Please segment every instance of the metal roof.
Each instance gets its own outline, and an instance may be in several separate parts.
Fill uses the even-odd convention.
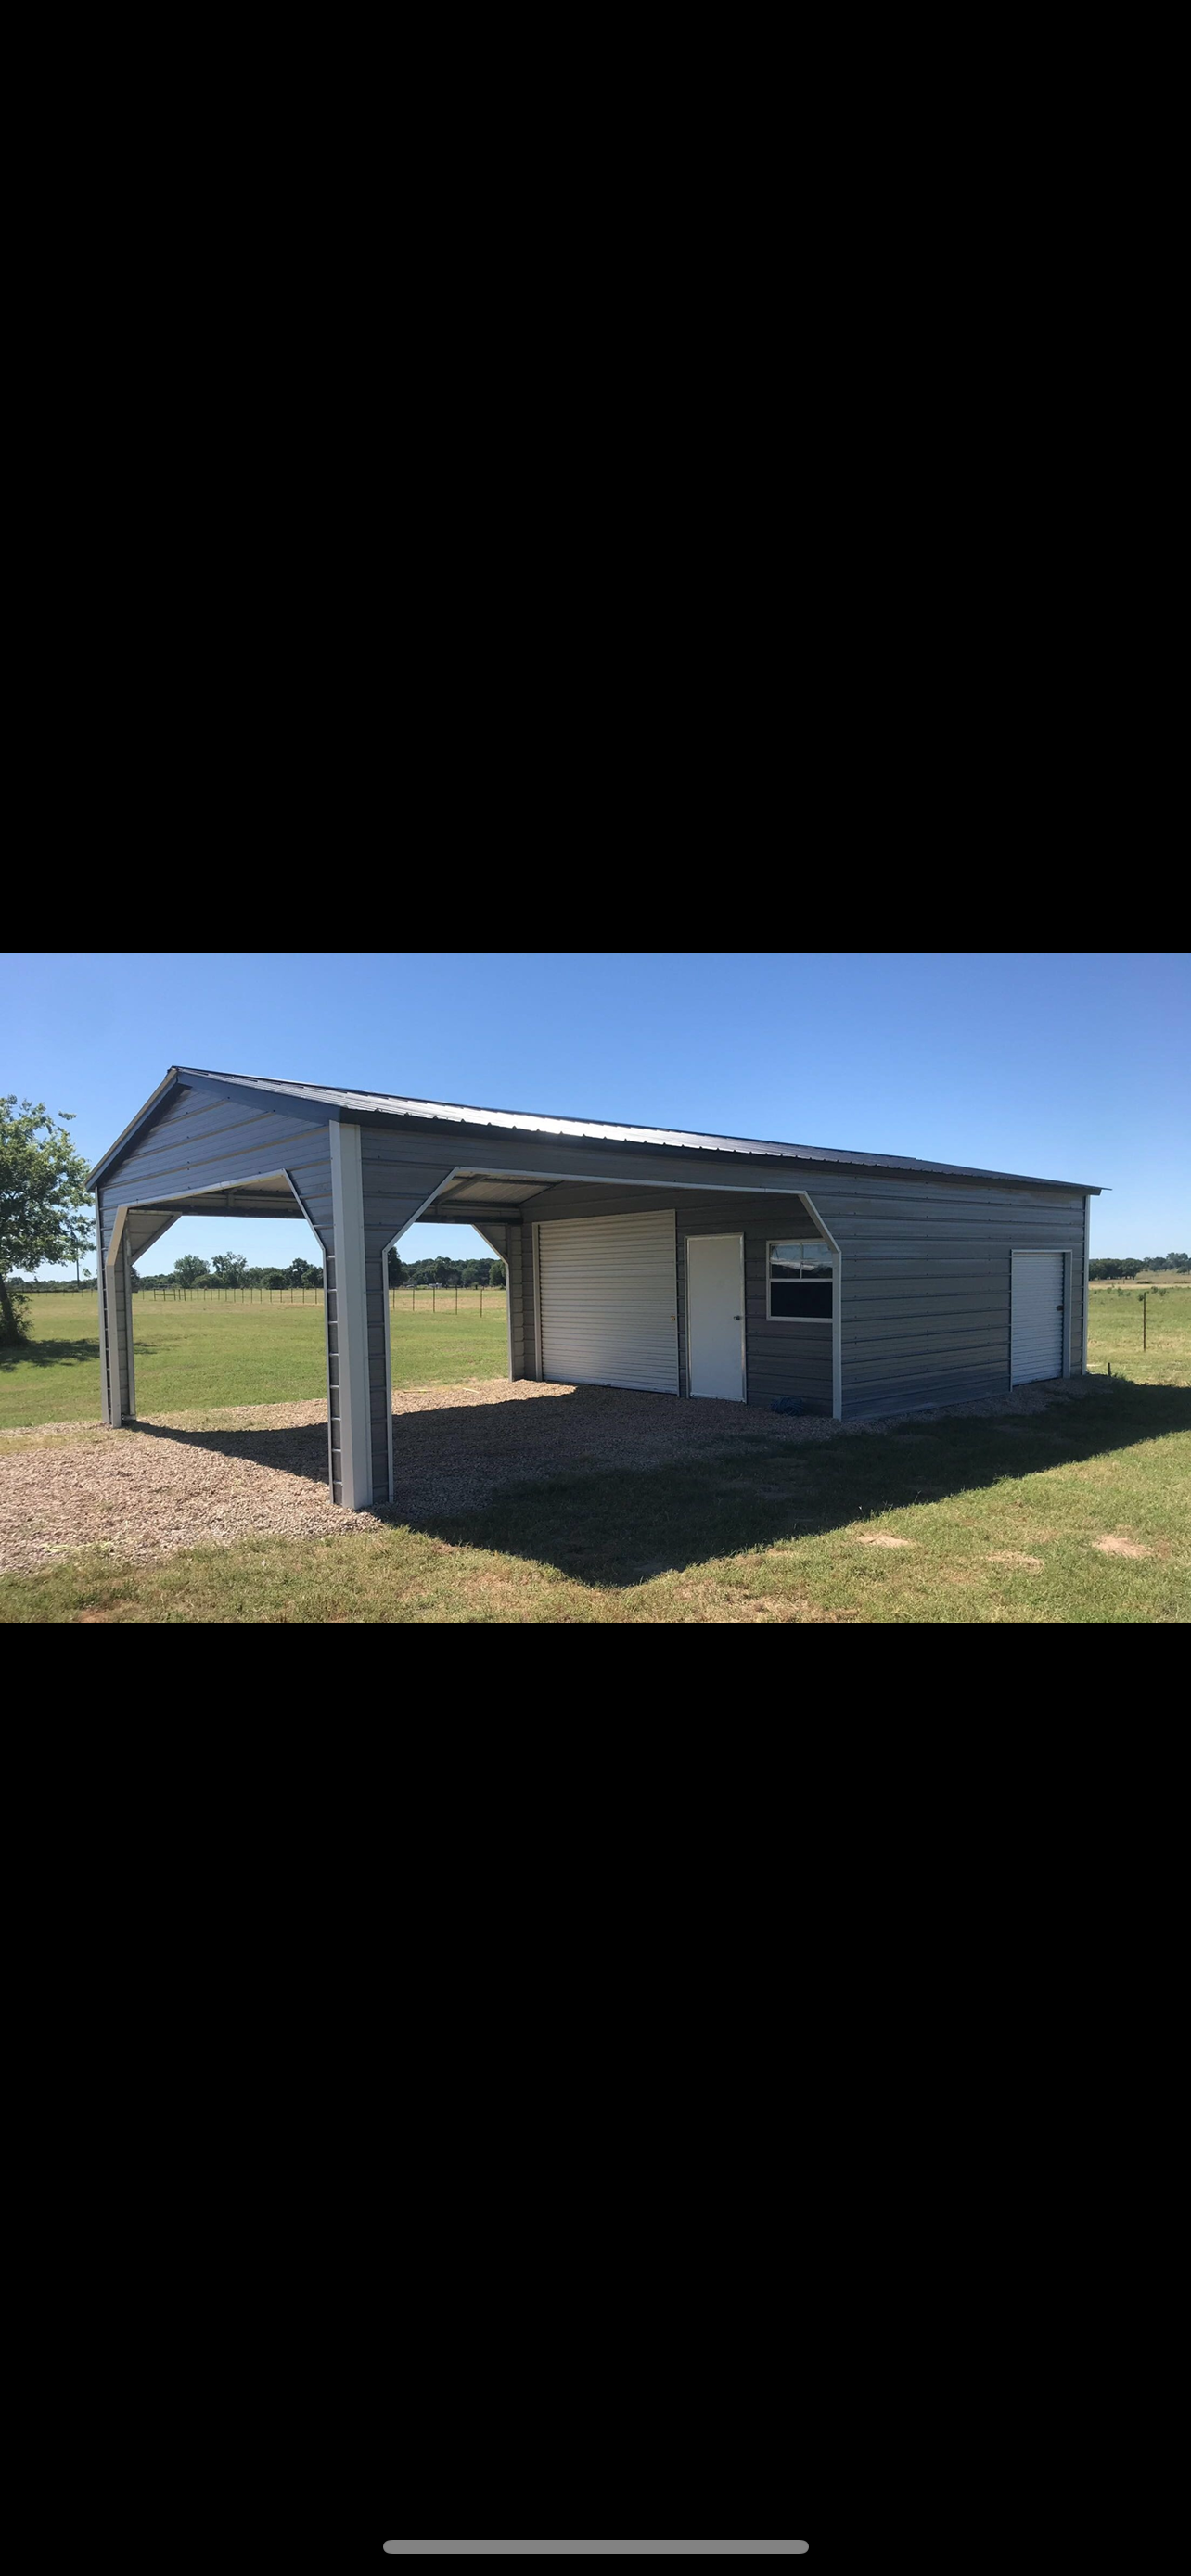
[[[772,1157],[788,1162],[1029,1183],[1099,1194],[1099,1186],[896,1155],[737,1137],[434,1101],[190,1067],[175,1067],[91,1174],[91,1185],[174,1081],[193,1078],[351,1111],[476,1127],[511,1133],[537,1134],[607,1143],[623,1143],[746,1157]]]

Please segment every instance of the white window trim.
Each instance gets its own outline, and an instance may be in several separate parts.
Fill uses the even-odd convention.
[[[789,1327],[817,1326],[833,1329],[837,1296],[839,1263],[833,1247],[824,1238],[820,1238],[831,1261],[832,1275],[832,1314],[816,1316],[783,1316],[773,1314],[771,1305],[772,1281],[770,1257],[775,1244],[796,1239],[804,1243],[809,1239],[804,1237],[794,1238],[786,1236],[767,1240],[765,1255],[767,1322]],[[822,1281],[807,1283],[821,1285]]]

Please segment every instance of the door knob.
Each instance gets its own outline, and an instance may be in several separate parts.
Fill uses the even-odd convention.
[[[736,1320],[741,1320],[741,1315],[737,1314],[731,1319]]]

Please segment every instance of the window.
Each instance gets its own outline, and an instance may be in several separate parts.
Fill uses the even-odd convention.
[[[823,1241],[797,1242],[771,1242],[767,1248],[768,1314],[770,1320],[832,1321],[834,1272],[832,1248]]]

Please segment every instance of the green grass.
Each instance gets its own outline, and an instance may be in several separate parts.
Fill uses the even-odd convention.
[[[310,1541],[268,1540],[182,1552],[153,1566],[123,1565],[96,1551],[33,1574],[0,1578],[0,1619],[15,1622],[561,1623],[1177,1624],[1191,1616],[1191,1390],[1118,1382],[1034,1416],[896,1424],[887,1434],[783,1446],[759,1431],[757,1444],[690,1467],[575,1477],[508,1488],[479,1513]],[[1103,1552],[1106,1537],[1134,1552]]]
[[[0,1582],[0,1619],[12,1622],[515,1623],[1184,1624],[1191,1615],[1191,1284],[1151,1301],[1149,1348],[1143,1359],[1136,1293],[1093,1286],[1088,1361],[1098,1377],[1111,1357],[1115,1379],[1036,1416],[899,1422],[883,1435],[779,1445],[758,1418],[757,1441],[697,1464],[511,1487],[480,1513],[312,1541],[268,1540],[183,1552],[153,1565],[124,1565],[97,1551]],[[137,1304],[138,1400],[146,1413],[322,1393],[321,1314],[312,1309],[155,1309]],[[483,1318],[393,1316],[394,1378],[400,1385],[503,1373],[504,1315]],[[98,1407],[95,1361],[28,1358],[0,1376],[0,1389],[56,1390],[34,1411],[27,1392],[9,1421],[82,1419]],[[62,1401],[92,1368],[90,1401]],[[1136,1553],[1104,1552],[1106,1537]]]
[[[322,1305],[240,1306],[168,1301],[155,1303],[145,1294],[134,1299],[134,1357],[138,1411],[148,1414],[243,1404],[312,1400],[325,1397],[327,1379]],[[0,1350],[0,1427],[100,1418],[97,1309],[95,1296],[31,1297],[32,1342],[16,1353]],[[470,1311],[424,1307],[412,1312],[398,1303],[391,1316],[393,1385],[444,1383],[503,1374],[508,1363],[504,1298],[485,1290],[482,1319],[473,1301]]]
[[[1191,1284],[1176,1276],[1175,1284],[1156,1283],[1147,1289],[1146,1350],[1142,1346],[1143,1313],[1140,1290],[1129,1283],[1091,1283],[1089,1294],[1088,1366],[1093,1375],[1104,1374],[1110,1361],[1114,1373],[1151,1385],[1185,1385],[1191,1382]]]

